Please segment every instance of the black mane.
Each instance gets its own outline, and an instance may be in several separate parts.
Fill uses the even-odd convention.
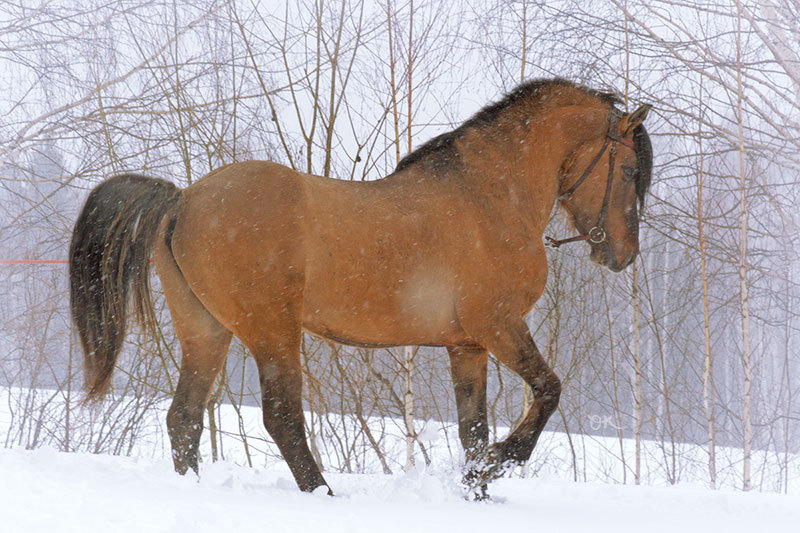
[[[645,198],[650,187],[652,175],[653,161],[653,155],[651,142],[644,126],[640,124],[634,130],[633,138],[637,157],[636,193],[640,204],[640,211],[644,206]]]
[[[468,128],[479,128],[492,125],[504,111],[530,98],[538,98],[559,87],[576,89],[584,94],[595,97],[610,107],[623,103],[621,99],[616,93],[599,91],[562,78],[530,80],[518,86],[498,101],[483,108],[457,128],[433,138],[402,158],[395,169],[395,173],[401,171],[416,163],[424,161],[435,171],[446,171],[459,163],[460,158],[454,142],[461,137]],[[633,138],[637,155],[637,166],[636,191],[640,206],[644,207],[645,198],[649,189],[652,177],[653,157],[651,142],[643,124],[634,129]]]
[[[525,82],[518,86],[498,101],[483,108],[456,129],[433,138],[402,158],[395,169],[396,173],[416,163],[426,159],[436,170],[442,170],[447,168],[458,161],[458,155],[453,143],[461,137],[467,128],[491,126],[504,111],[530,98],[540,97],[556,87],[560,87],[576,89],[588,95],[593,96],[610,105],[621,103],[619,96],[614,93],[598,91],[562,78],[536,79]]]

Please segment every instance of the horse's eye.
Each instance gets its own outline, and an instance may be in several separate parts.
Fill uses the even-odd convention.
[[[634,181],[636,177],[637,169],[633,167],[622,165],[621,168],[623,172],[624,176],[627,181]]]

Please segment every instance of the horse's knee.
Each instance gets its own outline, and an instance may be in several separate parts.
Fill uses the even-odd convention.
[[[553,412],[557,408],[560,398],[562,387],[561,382],[556,374],[551,371],[546,375],[536,379],[532,385],[533,395],[537,402],[541,403],[542,407],[548,414]]]

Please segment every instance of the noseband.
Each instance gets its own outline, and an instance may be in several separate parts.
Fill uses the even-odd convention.
[[[617,135],[619,121],[622,116],[619,111],[612,107],[608,117],[609,125],[603,146],[579,179],[564,193],[557,198],[562,200],[571,196],[587,178],[607,150],[609,150],[609,167],[607,183],[602,208],[597,223],[589,230],[587,234],[559,240],[546,236],[546,246],[557,248],[564,244],[580,241],[588,241],[595,244],[600,244],[606,240],[607,235],[603,225],[607,213],[612,185],[617,147],[617,141],[635,150],[635,145],[632,141],[622,138]]]

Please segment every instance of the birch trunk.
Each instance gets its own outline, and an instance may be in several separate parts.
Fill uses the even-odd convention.
[[[792,285],[791,264],[787,257],[786,272],[785,301],[784,357],[783,368],[783,378],[785,382],[786,390],[786,399],[784,423],[784,446],[783,487],[784,493],[788,493],[790,460],[790,446],[791,418],[788,414],[792,412],[793,395],[792,394],[792,385],[790,377],[790,355],[792,351],[791,337],[792,325],[791,299],[790,288]]]
[[[639,317],[640,313],[638,267],[638,262],[634,261],[632,267],[632,281],[633,327],[634,341],[633,349],[634,363],[634,426],[635,448],[634,473],[636,486],[641,483],[641,443],[642,421],[642,379],[641,356],[640,327]],[[630,73],[630,47],[627,8],[627,0],[624,7],[625,55],[625,112],[629,111],[628,101]]]
[[[751,460],[752,438],[751,401],[752,371],[751,367],[749,292],[747,277],[748,225],[748,212],[746,194],[745,155],[743,125],[742,67],[741,46],[741,28],[742,12],[741,1],[737,0],[737,112],[740,194],[740,236],[738,264],[738,273],[740,288],[741,322],[742,334],[742,360],[744,377],[743,388],[743,423],[744,429],[743,456],[743,479],[742,484],[743,490],[747,491],[751,490]]]
[[[640,314],[638,268],[638,262],[634,261],[632,268],[633,329],[634,335],[634,345],[633,349],[634,361],[634,421],[635,427],[634,431],[635,435],[635,485],[641,484],[641,463],[642,407],[642,376],[641,353],[640,324],[639,318]]]
[[[708,433],[709,456],[708,465],[711,487],[716,489],[716,449],[715,445],[716,433],[715,427],[713,365],[710,336],[710,320],[708,294],[708,287],[704,231],[703,205],[704,154],[702,140],[702,109],[700,109],[701,118],[698,130],[699,163],[697,197],[697,211],[698,233],[700,253],[703,303],[705,347],[703,382],[703,397]]]
[[[405,346],[404,353],[405,389],[403,398],[404,406],[404,415],[406,430],[406,463],[405,467],[407,471],[413,468],[415,464],[414,445],[417,437],[414,426],[414,399],[413,377],[414,373],[414,349],[410,346]],[[413,108],[412,103],[413,85],[412,78],[413,56],[413,32],[414,2],[410,0],[409,10],[408,59],[407,68],[408,92],[407,96],[408,116],[407,131],[408,153],[412,151],[413,147],[412,140],[412,124]],[[399,150],[399,137],[397,113],[395,103],[395,125],[397,133],[397,145]],[[392,65],[392,79],[394,80],[394,69]],[[397,101],[393,90],[393,102]]]
[[[413,349],[409,345],[404,348],[405,365],[404,363],[405,379],[404,404],[404,418],[406,429],[406,460],[405,471],[411,470],[415,466],[414,445],[416,439],[416,435],[414,425],[414,397],[413,382],[414,366]]]
[[[525,82],[525,75],[527,55],[527,8],[528,4],[527,0],[523,0],[522,5],[522,55],[520,73],[520,84]],[[523,381],[523,397],[522,416],[518,419],[517,424],[521,423],[525,419],[533,401],[533,395],[531,387]],[[521,468],[522,477],[526,477],[528,472],[528,466],[527,462]]]
[[[73,338],[71,335],[69,339],[68,368],[66,383],[65,428],[64,449],[65,452],[70,452],[70,428],[71,418],[72,396],[73,357],[74,353],[74,343]]]

